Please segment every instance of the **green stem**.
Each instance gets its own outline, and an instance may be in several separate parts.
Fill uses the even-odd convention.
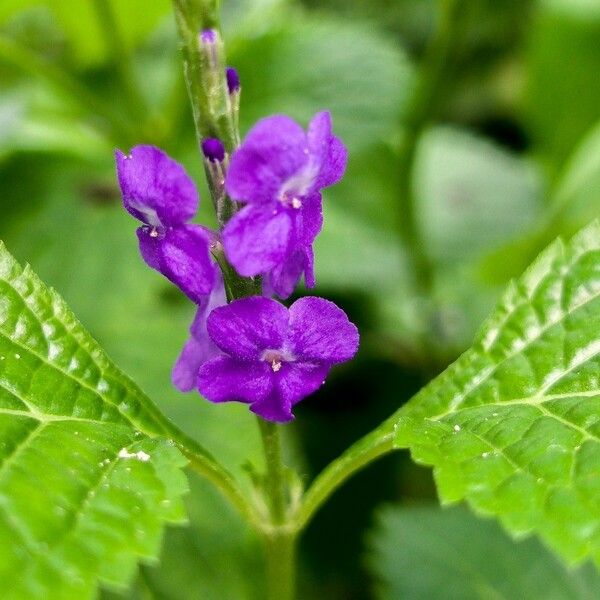
[[[289,502],[287,496],[287,483],[282,456],[280,432],[280,426],[257,417],[262,439],[266,465],[265,486],[266,496],[269,503],[271,526],[265,530],[263,538],[265,543],[267,564],[267,597],[271,600],[292,600],[295,595],[295,568],[296,564],[295,551],[297,531],[293,528],[289,527],[287,509]]]
[[[109,0],[94,0],[94,4],[99,23],[109,54],[112,58],[115,70],[124,93],[132,115],[136,117],[145,117],[146,111],[146,103],[138,88],[132,57],[129,49],[125,43],[111,6]]]
[[[426,297],[430,295],[433,284],[434,266],[427,253],[423,234],[418,219],[415,195],[412,184],[412,178],[418,142],[423,132],[436,113],[439,105],[444,99],[442,91],[452,70],[460,32],[463,25],[462,12],[464,3],[459,0],[441,0],[439,22],[427,50],[414,91],[406,111],[403,116],[403,138],[399,151],[399,177],[398,182],[400,201],[398,216],[398,226],[400,235],[409,251],[417,294]]]
[[[394,427],[398,416],[394,414],[377,428],[355,443],[338,458],[329,464],[314,481],[304,496],[302,504],[294,523],[296,530],[303,530],[317,511],[341,484],[372,461],[394,450]]]
[[[265,480],[266,484],[267,497],[270,503],[270,507],[271,518],[273,525],[280,525],[284,523],[286,518],[286,507],[287,505],[286,494],[285,468],[283,464],[279,426],[274,423],[266,421],[257,416],[257,420],[261,435],[262,440],[266,466],[266,476]]]
[[[294,533],[283,529],[277,529],[264,536],[266,552],[267,565],[267,600],[294,600],[295,594],[296,537]]]

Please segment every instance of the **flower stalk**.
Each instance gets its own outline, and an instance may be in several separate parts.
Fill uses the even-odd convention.
[[[217,6],[215,0],[174,0],[175,13],[183,45],[185,77],[192,108],[199,146],[203,149],[205,169],[221,228],[235,212],[237,207],[225,194],[217,170],[226,168],[225,161],[216,160],[207,154],[205,140],[212,137],[221,140],[227,153],[231,154],[240,143],[238,119],[240,89],[237,74],[230,69],[225,70],[223,46],[218,33],[218,19]],[[288,500],[285,468],[282,458],[279,426],[257,417],[263,443],[266,468],[264,492],[269,509],[269,522],[258,524],[265,544],[267,595],[270,600],[291,600],[295,597],[296,531],[287,524]],[[221,268],[228,301],[262,293],[260,278],[241,277],[226,259],[221,244],[217,243],[210,250]],[[215,34],[215,44],[210,48],[212,34],[198,34],[209,30]]]

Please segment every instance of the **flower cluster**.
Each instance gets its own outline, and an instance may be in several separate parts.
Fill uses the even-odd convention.
[[[137,231],[140,251],[145,262],[180,288],[198,306],[189,338],[172,372],[174,386],[183,391],[197,390],[212,402],[238,401],[248,403],[252,411],[269,421],[284,422],[293,419],[292,407],[322,384],[331,366],[351,359],[358,347],[358,331],[339,307],[323,298],[303,297],[288,308],[272,297],[289,298],[303,274],[307,288],[315,286],[313,243],[323,224],[321,189],[340,181],[345,169],[348,154],[342,142],[333,134],[330,113],[321,111],[310,122],[307,133],[289,117],[278,115],[260,120],[230,157],[218,138],[203,139],[202,147],[209,173],[221,182],[210,187],[213,194],[232,205],[231,216],[218,233],[191,222],[198,209],[199,198],[196,187],[184,168],[155,146],[134,146],[129,155],[116,151],[117,174],[125,209],[142,223]],[[263,295],[227,300],[222,272],[210,252],[223,249],[227,261],[241,277],[261,277]],[[225,80],[230,93],[239,94],[239,79],[235,70],[228,67]]]

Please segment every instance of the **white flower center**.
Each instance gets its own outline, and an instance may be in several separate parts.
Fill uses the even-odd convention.
[[[302,198],[310,191],[314,184],[315,178],[318,173],[318,168],[312,161],[308,161],[306,165],[284,182],[279,191],[278,196],[279,201],[285,206],[289,206],[296,210],[302,208]]]
[[[281,369],[284,362],[291,362],[295,361],[295,356],[290,352],[286,350],[267,349],[263,352],[261,356],[261,360],[270,363],[271,369],[276,373]]]

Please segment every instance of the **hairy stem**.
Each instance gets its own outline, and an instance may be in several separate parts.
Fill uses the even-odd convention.
[[[282,460],[281,442],[280,435],[279,426],[273,423],[266,421],[259,417],[256,417],[261,434],[265,458],[266,468],[266,476],[265,480],[266,484],[267,497],[270,503],[270,511],[273,525],[280,525],[285,522],[286,514],[286,489],[284,467]]]
[[[267,567],[267,600],[294,600],[295,594],[296,537],[294,533],[284,529],[276,529],[265,536]]]
[[[271,600],[292,600],[295,595],[295,571],[296,561],[295,557],[296,531],[288,526],[288,520],[287,509],[288,505],[286,476],[282,456],[280,433],[280,426],[257,417],[257,419],[262,438],[266,465],[265,486],[266,496],[269,506],[271,521],[271,527],[265,530],[264,539],[266,549],[267,569],[267,597]]]

